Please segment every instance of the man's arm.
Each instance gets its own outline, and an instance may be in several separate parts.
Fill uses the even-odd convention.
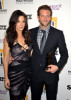
[[[61,70],[66,63],[68,58],[68,53],[67,46],[66,45],[64,36],[62,31],[58,34],[60,35],[59,38],[58,46],[59,48],[60,58],[57,64],[57,65],[59,69],[59,72]]]
[[[47,67],[51,67],[47,70],[45,71],[48,72],[55,73],[56,71],[60,71],[66,63],[68,58],[68,51],[66,45],[64,36],[62,31],[58,31],[59,33],[58,32],[59,36],[58,47],[59,48],[60,58],[57,64],[58,65],[50,65]]]

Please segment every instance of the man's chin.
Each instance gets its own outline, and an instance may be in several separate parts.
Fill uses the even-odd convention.
[[[48,25],[42,25],[42,27],[48,27],[49,23]]]
[[[47,23],[41,23],[42,27],[48,27],[49,26],[51,22]]]

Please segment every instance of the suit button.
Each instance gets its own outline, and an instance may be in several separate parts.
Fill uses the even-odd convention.
[[[41,63],[40,66],[42,66]]]

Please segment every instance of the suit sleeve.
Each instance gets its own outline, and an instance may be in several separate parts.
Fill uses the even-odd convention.
[[[61,30],[59,34],[58,32],[59,36],[58,46],[59,48],[60,58],[57,64],[57,65],[59,69],[59,72],[61,70],[66,63],[68,58],[68,51],[66,45],[64,36],[62,31]]]

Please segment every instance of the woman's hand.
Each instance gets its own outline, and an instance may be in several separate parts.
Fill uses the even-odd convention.
[[[14,62],[14,59],[11,55],[10,58],[10,62],[11,64],[13,60]]]
[[[31,56],[32,56],[33,50],[32,48],[30,55]]]
[[[8,78],[6,78],[4,82],[5,87],[6,89],[10,89],[10,82]]]

